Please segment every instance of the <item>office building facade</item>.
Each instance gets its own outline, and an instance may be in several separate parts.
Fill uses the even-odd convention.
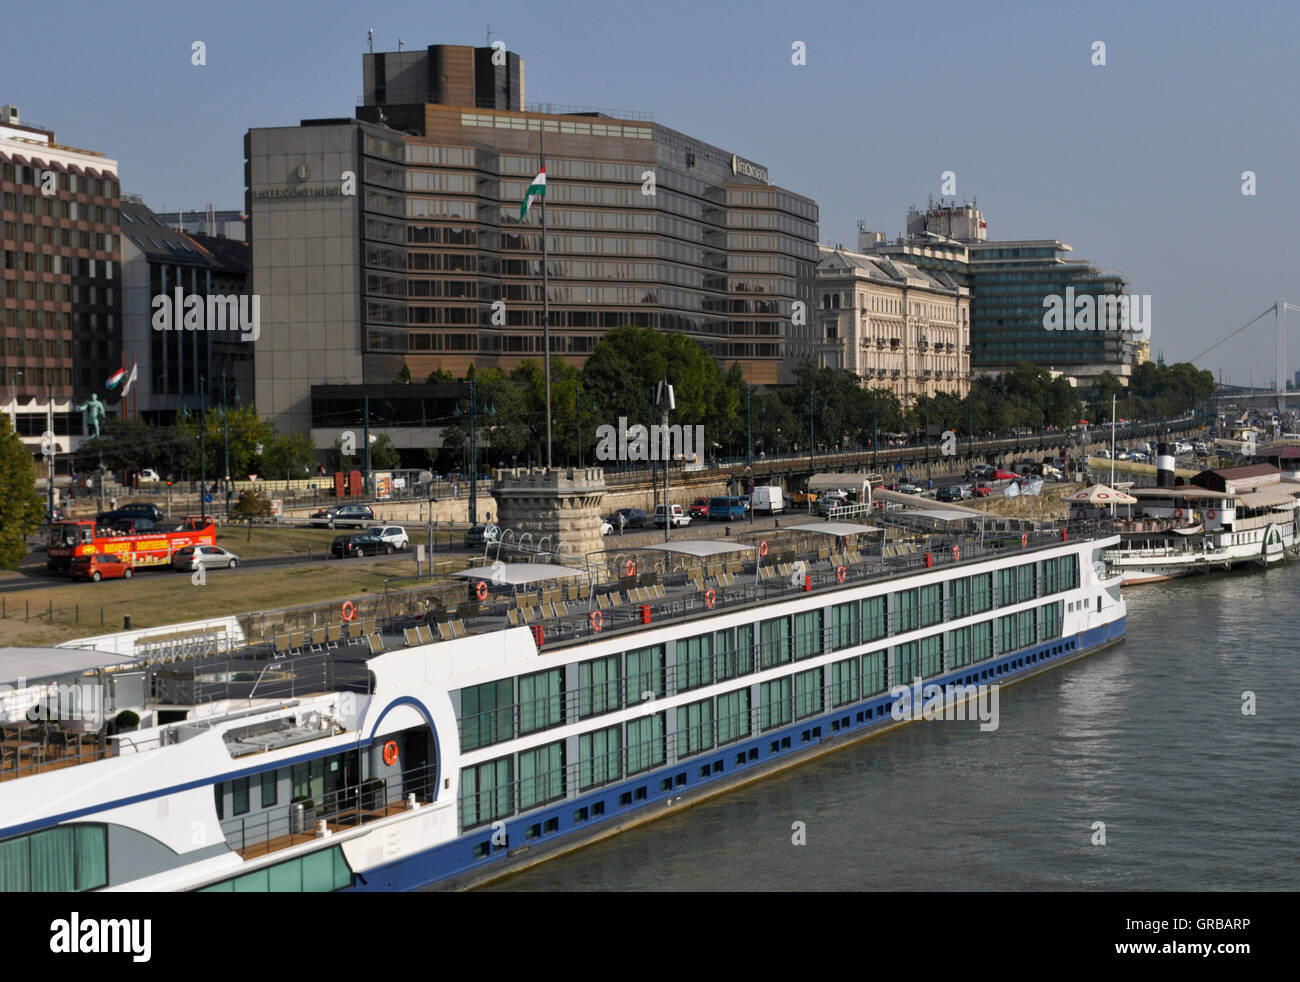
[[[525,107],[523,60],[499,49],[442,45],[423,50],[364,55],[364,99],[356,118],[249,132],[247,212],[250,217],[255,289],[268,291],[278,322],[268,322],[257,350],[259,380],[263,375],[263,350],[275,345],[322,352],[313,362],[318,383],[390,382],[406,363],[417,380],[440,368],[461,376],[469,366],[511,368],[543,352],[541,207],[537,202],[521,222],[520,205],[545,156],[551,354],[580,366],[606,331],[628,325],[680,332],[696,339],[726,367],[737,361],[753,383],[789,382],[794,364],[817,353],[813,290],[818,216],[814,201],[770,184],[764,167],[632,113],[565,112],[563,107]],[[270,273],[317,251],[321,232],[334,243],[330,323],[286,294]],[[301,429],[309,396],[305,378],[285,386],[274,364],[257,396],[264,413],[263,392]],[[299,166],[313,173],[319,163],[336,184],[345,169],[357,174],[356,195],[294,194]],[[335,132],[351,163],[332,158],[310,141]],[[302,336],[292,343],[276,338],[277,324]],[[386,143],[389,152],[367,152],[371,140]]]
[[[120,364],[122,331],[118,208],[120,204],[117,162],[97,152],[58,144],[53,130],[23,122],[17,107],[0,106],[0,261],[4,286],[0,301],[0,377],[6,407],[24,441],[38,451],[53,396],[54,428],[60,453],[69,450],[82,436],[83,424],[74,407],[95,392],[103,398],[106,378]]]

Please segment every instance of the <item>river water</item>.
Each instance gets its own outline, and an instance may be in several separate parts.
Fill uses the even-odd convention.
[[[1290,562],[1285,568],[1203,576],[1127,589],[1127,638],[1121,645],[1000,691],[1000,728],[981,733],[978,722],[916,722],[492,884],[497,890],[1300,890],[1300,731],[1292,698],[1300,689],[1300,660],[1293,645],[1295,612],[1300,602],[1300,568]],[[1255,693],[1255,715],[1242,714],[1245,692]],[[794,823],[803,823],[806,845],[794,845]],[[1097,822],[1104,823],[1105,844],[1094,844]]]

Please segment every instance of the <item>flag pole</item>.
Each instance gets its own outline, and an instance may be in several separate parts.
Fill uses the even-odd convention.
[[[543,304],[544,352],[546,435],[546,464],[548,471],[552,466],[551,399],[551,383],[549,331],[548,253],[545,190],[541,196],[541,213]],[[539,120],[539,153],[541,160],[541,169],[545,171],[544,142],[544,134],[545,120]]]

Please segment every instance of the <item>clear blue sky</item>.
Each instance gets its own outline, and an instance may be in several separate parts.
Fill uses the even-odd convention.
[[[1300,226],[1298,97],[1300,4],[1146,3],[823,3],[590,2],[439,4],[393,0],[367,11],[358,3],[59,3],[8,4],[0,40],[0,102],[17,103],[26,119],[55,129],[60,141],[118,158],[125,190],[141,193],[153,208],[242,207],[242,136],[248,128],[351,113],[361,89],[361,55],[372,27],[378,51],[440,43],[484,44],[486,28],[525,59],[527,100],[649,111],[655,120],[769,166],[772,180],[819,201],[822,241],[853,246],[859,217],[892,237],[902,229],[907,207],[938,195],[941,172],[956,172],[958,197],[977,197],[993,238],[1060,238],[1080,256],[1128,274],[1132,291],[1153,296],[1153,347],[1171,361],[1192,357],[1281,297],[1300,305],[1295,243]],[[1265,382],[1275,371],[1271,319],[1197,363],[1237,381]],[[1300,314],[1293,314],[1291,367],[1300,369]],[[1257,196],[1240,194],[1245,169],[1257,173]],[[190,64],[194,40],[206,42],[206,67]],[[1089,63],[1096,40],[1106,42],[1106,67]],[[807,65],[790,63],[794,41],[806,43]]]

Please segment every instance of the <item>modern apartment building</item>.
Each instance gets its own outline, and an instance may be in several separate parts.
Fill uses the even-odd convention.
[[[0,266],[3,270],[3,294],[0,298],[0,380],[6,409],[26,442],[38,450],[53,396],[54,430],[61,453],[82,436],[82,420],[74,407],[95,392],[104,398],[106,377],[120,365],[122,328],[118,207],[119,203],[118,163],[97,152],[58,144],[53,130],[23,122],[17,106],[0,106]]]
[[[427,49],[364,55],[362,103],[353,119],[306,121],[297,127],[251,130],[246,142],[254,289],[264,297],[264,330],[257,346],[258,406],[283,427],[306,428],[312,383],[388,383],[406,362],[417,380],[438,367],[460,375],[471,365],[510,368],[543,352],[541,207],[536,202],[521,221],[519,205],[545,157],[549,319],[552,355],[579,366],[609,329],[630,324],[684,333],[700,341],[726,368],[736,361],[756,384],[786,382],[799,359],[817,357],[813,288],[818,212],[813,200],[771,184],[766,167],[637,115],[525,104],[523,60],[498,48],[434,45]]]
[[[970,294],[948,272],[930,273],[902,261],[822,246],[816,272],[817,316],[821,334],[818,363],[820,367],[849,370],[859,376],[868,388],[890,388],[904,405],[911,405],[918,396],[946,392],[961,398],[970,390]]]
[[[859,249],[868,254],[886,256],[914,264],[932,274],[947,274],[971,291],[971,363],[974,373],[996,374],[1024,361],[1064,374],[1082,386],[1106,370],[1126,380],[1135,365],[1149,358],[1150,303],[1131,313],[1118,299],[1126,296],[1130,281],[1120,273],[1103,269],[1087,261],[1067,258],[1073,248],[1058,239],[1001,241],[987,239],[987,222],[973,203],[932,205],[926,212],[909,209],[906,237],[889,242],[859,223]],[[1043,319],[1055,297],[1063,308],[1071,300],[1092,311],[1087,330],[1049,330]],[[1130,329],[1141,322],[1148,328],[1145,336]]]

